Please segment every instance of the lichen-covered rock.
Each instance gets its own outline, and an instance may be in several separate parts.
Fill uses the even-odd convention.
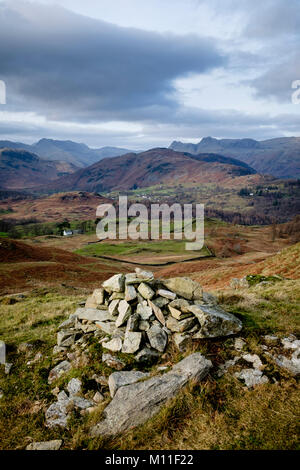
[[[105,408],[104,413],[105,419],[92,428],[91,433],[93,437],[104,435],[112,435],[120,433],[142,424],[147,420],[156,414],[167,400],[175,396],[181,388],[187,384],[189,380],[201,381],[207,374],[212,365],[208,360],[199,353],[195,353],[181,361],[173,367],[171,371],[159,376],[155,376],[147,380],[129,385],[119,388],[109,405]]]
[[[189,317],[179,321],[174,318],[175,317],[169,316],[166,325],[169,330],[173,332],[176,332],[181,333],[192,328],[196,323],[196,321],[195,317]]]
[[[110,293],[115,292],[122,292],[124,291],[125,281],[125,276],[122,274],[117,274],[108,279],[109,280],[104,281],[102,285],[106,291]]]
[[[142,379],[143,379],[149,376],[149,373],[145,373],[138,371],[125,371],[121,372],[116,372],[112,373],[109,377],[108,383],[111,397],[114,397],[115,394],[120,387],[135,383]]]
[[[125,292],[125,300],[128,302],[132,301],[137,298],[137,293],[135,287],[132,285],[126,285]]]
[[[71,368],[72,367],[70,362],[68,361],[63,361],[56,366],[50,371],[48,379],[48,383],[50,384],[60,377],[65,373],[69,371]]]
[[[133,354],[139,350],[142,338],[142,333],[140,332],[136,332],[126,331],[122,349],[123,354],[124,353]]]
[[[118,306],[119,315],[118,316],[115,325],[116,323],[116,327],[119,327],[126,323],[132,311],[131,308],[130,304],[125,300],[121,300]]]
[[[90,308],[78,308],[75,313],[75,314],[79,320],[85,320],[93,322],[100,321],[112,321],[114,320],[112,316],[109,312],[108,310],[102,310]]]
[[[257,369],[244,369],[240,372],[235,374],[238,378],[244,381],[246,386],[249,388],[254,387],[254,386],[264,384],[269,382],[269,378],[264,375],[263,374],[261,370]]]
[[[178,295],[188,300],[202,300],[203,296],[203,291],[201,285],[189,278],[185,277],[176,277],[161,281],[163,285]]]
[[[150,299],[150,300],[154,297],[155,293],[151,287],[147,284],[143,282],[139,285],[138,290],[138,291],[142,296],[143,298],[147,300]]]
[[[231,314],[227,312],[218,306],[192,305],[189,310],[195,315],[199,322],[201,326],[200,331],[194,335],[194,339],[203,338],[209,338],[225,336],[232,335],[238,333],[242,329],[242,325],[241,321]]]
[[[151,347],[163,353],[167,345],[168,337],[165,331],[159,326],[155,324],[153,324],[150,329],[146,331]]]
[[[113,352],[116,352],[121,351],[123,343],[121,338],[114,338],[107,342],[103,342],[102,345],[105,348]]]

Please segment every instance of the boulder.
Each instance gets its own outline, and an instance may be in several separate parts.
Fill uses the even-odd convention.
[[[122,292],[124,291],[125,281],[125,276],[122,274],[117,274],[108,279],[109,280],[104,281],[102,285],[106,291],[110,293],[115,292]]]
[[[190,380],[200,381],[206,376],[212,365],[211,362],[204,357],[199,353],[195,353],[184,359],[174,366],[171,371],[159,376],[155,376],[147,380],[129,385],[119,388],[109,405],[105,408],[104,413],[105,419],[92,428],[91,433],[93,437],[104,435],[112,435],[120,433],[140,425],[155,415],[166,402],[177,394],[181,388],[185,386]]]
[[[108,383],[111,397],[114,397],[115,394],[120,387],[129,385],[130,384],[135,383],[142,379],[149,377],[149,373],[145,373],[138,371],[125,371],[123,372],[116,372],[112,373],[109,377]]]
[[[201,285],[189,278],[185,277],[176,277],[161,281],[163,285],[178,295],[188,300],[202,300],[203,295],[203,291]]]
[[[241,321],[231,314],[226,312],[220,306],[194,305],[190,306],[190,311],[195,315],[199,322],[201,326],[200,331],[194,335],[194,339],[219,337],[231,335],[238,333],[242,329],[242,325]]]

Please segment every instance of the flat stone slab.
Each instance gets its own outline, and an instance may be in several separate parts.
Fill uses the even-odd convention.
[[[114,321],[114,319],[108,310],[102,310],[91,308],[78,308],[75,313],[75,314],[79,320],[86,320],[94,322],[99,321]]]
[[[171,371],[161,375],[153,377],[147,380],[119,388],[108,406],[104,410],[105,419],[92,428],[91,435],[95,437],[102,435],[114,435],[135,427],[142,424],[156,414],[167,401],[169,399],[175,396],[179,391],[183,387],[191,380],[200,381],[205,377],[212,366],[212,363],[199,353],[195,353],[184,359],[174,366]]]
[[[59,450],[62,444],[62,440],[50,440],[52,441],[38,442],[34,442],[30,444],[26,447],[26,450],[33,451],[54,451]]]
[[[124,371],[122,372],[116,372],[112,373],[109,377],[108,383],[111,397],[114,397],[115,394],[120,387],[129,385],[133,383],[135,383],[142,379],[149,377],[149,373],[145,373],[138,371]]]

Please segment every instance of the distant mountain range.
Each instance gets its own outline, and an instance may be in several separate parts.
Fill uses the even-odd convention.
[[[79,168],[88,166],[104,158],[116,156],[128,153],[130,150],[122,148],[112,147],[105,147],[97,149],[93,149],[82,143],[78,143],[71,141],[63,141],[43,138],[34,144],[30,145],[19,142],[13,142],[5,140],[0,141],[0,148],[21,149],[31,152],[43,159],[67,162]]]
[[[208,154],[192,155],[188,153],[177,152],[167,148],[156,148],[140,153],[131,153],[117,157],[104,159],[86,168],[79,170],[72,174],[67,175],[48,185],[45,189],[51,191],[62,191],[79,190],[93,192],[101,192],[115,190],[127,190],[141,188],[160,184],[189,183],[221,182],[238,176],[253,175],[256,171],[243,162],[215,154]]]
[[[22,149],[13,149],[5,148],[0,150],[0,189],[3,190],[7,189],[20,190],[27,188],[32,188],[38,185],[46,184],[65,175],[76,171],[78,168],[71,163],[60,161],[43,160],[33,153]]]
[[[267,174],[282,178],[300,178],[300,137],[275,138],[263,141],[257,141],[253,139],[217,139],[210,137],[205,137],[198,144],[184,143],[177,141],[172,142],[169,148],[176,151],[183,152],[188,152],[196,155],[203,152],[210,153],[217,153],[229,157],[233,157],[248,164],[258,172],[262,174]]]

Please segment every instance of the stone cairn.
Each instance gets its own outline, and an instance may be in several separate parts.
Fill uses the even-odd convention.
[[[91,334],[98,336],[103,348],[111,352],[120,352],[135,355],[135,360],[142,363],[157,359],[164,352],[169,342],[173,341],[179,350],[183,350],[194,339],[222,337],[238,333],[242,327],[240,320],[223,310],[217,303],[216,298],[212,295],[203,291],[202,287],[197,282],[185,277],[178,277],[167,279],[154,279],[153,273],[136,268],[135,273],[123,274],[117,274],[108,279],[87,298],[84,308],[78,308],[59,328],[54,353],[67,351],[74,344],[84,343],[84,335]]]

